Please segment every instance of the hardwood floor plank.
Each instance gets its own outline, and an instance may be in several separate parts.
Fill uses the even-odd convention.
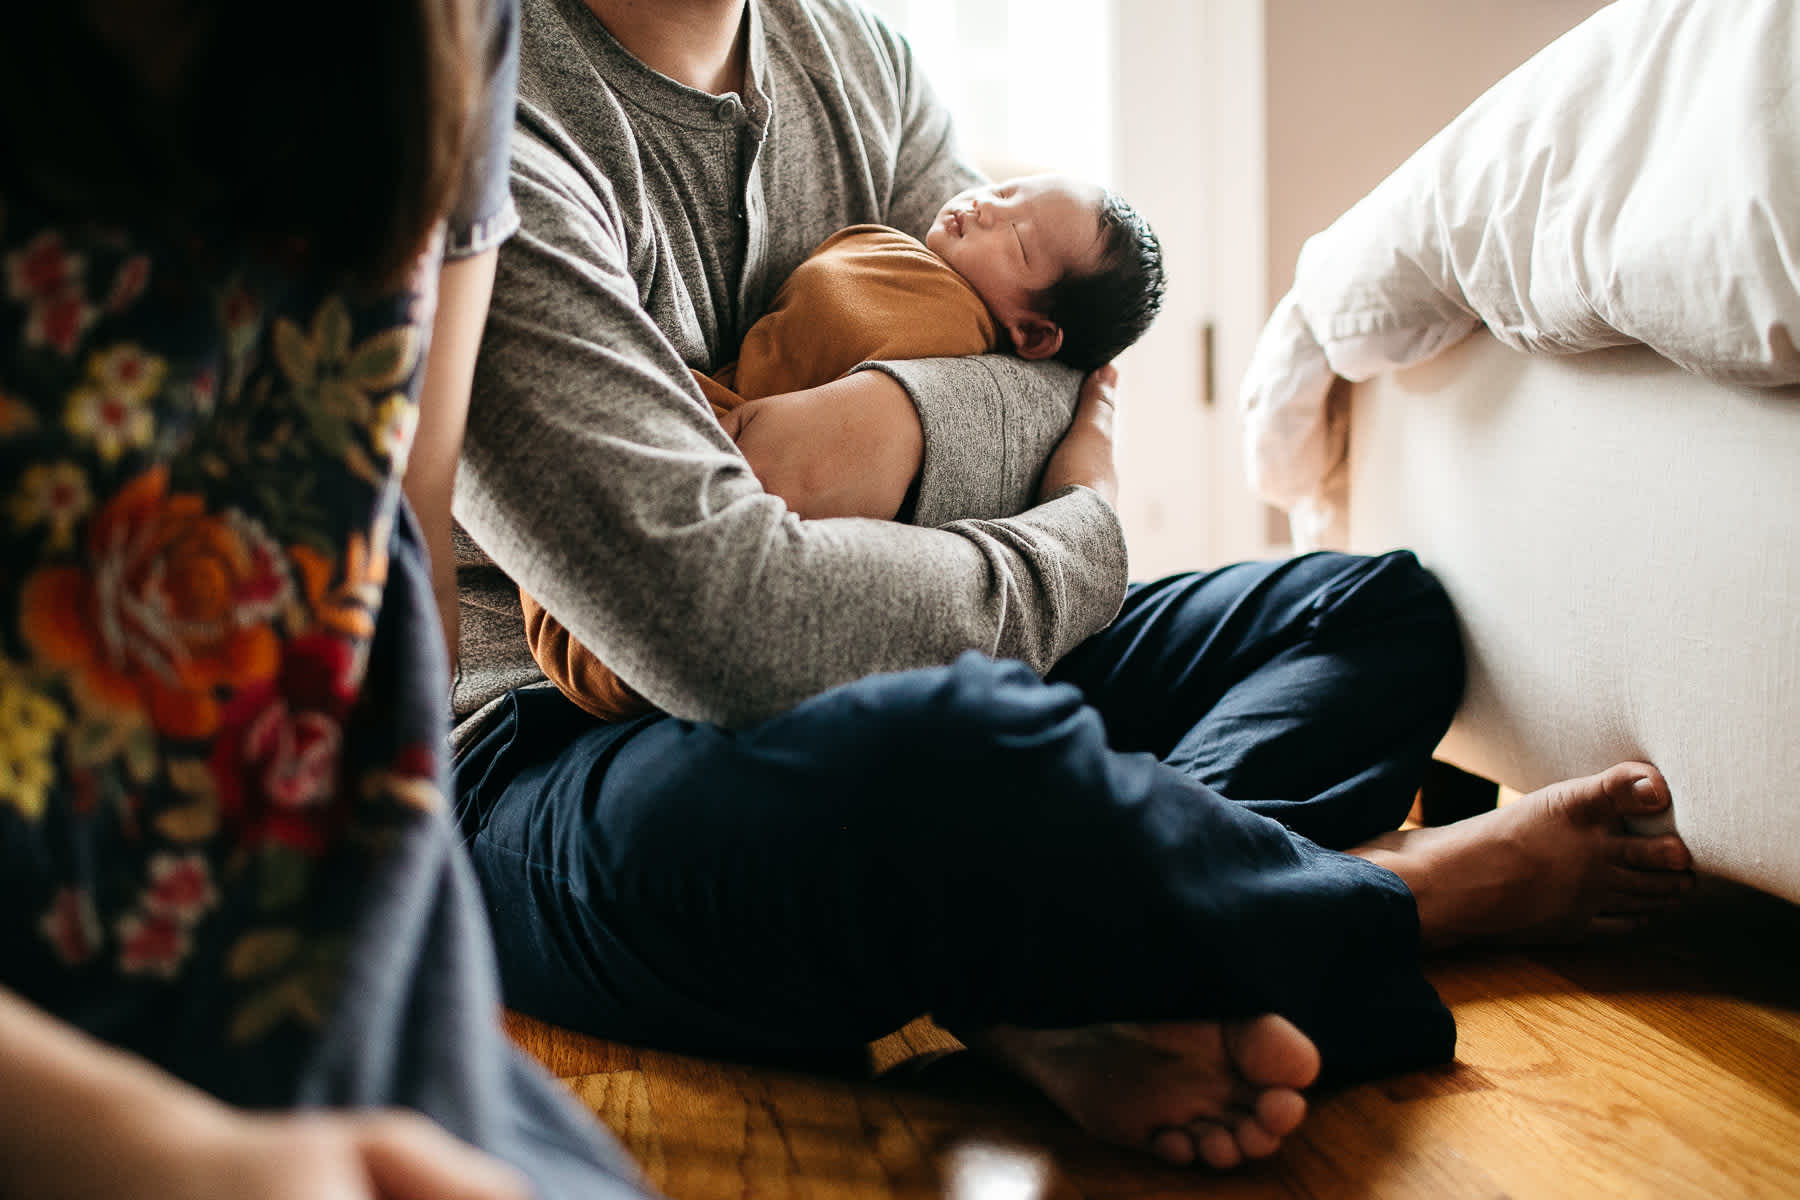
[[[1456,1006],[1462,1038],[1459,1056],[1497,1085],[1434,1107],[1447,1115],[1479,1110],[1490,1127],[1482,1138],[1472,1128],[1455,1135],[1457,1144],[1515,1194],[1554,1196],[1560,1186],[1567,1194],[1696,1197],[1790,1195],[1800,1178],[1800,1115],[1789,1100],[1705,1059],[1625,1010],[1582,993],[1557,988],[1561,977],[1534,963],[1512,969],[1505,979],[1482,985],[1466,967],[1462,982],[1488,994]]]
[[[1586,993],[1635,1015],[1687,1047],[1688,1051],[1733,1072],[1750,1084],[1773,1092],[1791,1106],[1800,1108],[1800,952],[1800,907],[1740,888],[1712,881],[1661,933],[1611,951],[1568,947],[1539,952],[1537,958]]]
[[[927,1018],[922,1017],[870,1046],[870,1056],[873,1072],[878,1075],[887,1071],[903,1062],[923,1056],[955,1052],[964,1048],[960,1041]]]
[[[508,1010],[503,1013],[504,1026],[512,1040],[560,1079],[579,1075],[634,1069],[638,1063],[638,1051],[634,1048],[577,1033],[544,1023],[523,1014]]]
[[[1587,1200],[1755,1200],[1800,1197],[1800,909],[1762,897],[1727,896],[1722,908],[1699,904],[1656,936],[1526,953],[1485,952],[1435,959],[1427,971],[1459,1019],[1459,1054],[1456,1063],[1314,1098],[1309,1120],[1276,1158],[1224,1176],[1171,1168],[1090,1140],[1040,1098],[964,1051],[949,1034],[922,1020],[869,1048],[881,1080],[817,1076],[616,1046],[509,1015],[508,1028],[617,1133],[656,1187],[674,1200],[926,1200],[1162,1200],[1203,1194],[1223,1200]]]
[[[1385,1200],[1506,1200],[1507,1193],[1483,1167],[1462,1154],[1453,1143],[1437,1135],[1414,1109],[1392,1102],[1379,1087],[1367,1086],[1316,1107],[1299,1138],[1280,1155],[1283,1166],[1293,1175],[1295,1191],[1307,1197],[1381,1197]]]

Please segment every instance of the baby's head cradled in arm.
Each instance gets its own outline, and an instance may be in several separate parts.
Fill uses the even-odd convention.
[[[964,278],[980,297],[1019,355],[1029,359],[1053,358],[1086,371],[1105,364],[1143,335],[1161,307],[1165,281],[1160,244],[1146,221],[1122,199],[1098,185],[1063,175],[1027,176],[969,189],[948,200],[935,218],[925,240],[927,247]]]

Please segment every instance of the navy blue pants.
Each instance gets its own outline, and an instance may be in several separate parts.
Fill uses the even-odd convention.
[[[1408,553],[1369,559],[1327,553],[1135,585],[1118,620],[1040,679],[1022,665],[966,655],[948,667],[877,676],[832,690],[769,722],[737,731],[665,717],[600,723],[548,688],[521,690],[457,766],[458,815],[493,918],[508,1004],[567,1027],[636,1043],[735,1056],[803,1055],[867,1042],[926,1012],[951,1029],[1286,1014],[1315,1039],[1334,1078],[1356,1077],[1447,1060],[1454,1047],[1451,1017],[1419,973],[1417,908],[1396,875],[1339,851],[1399,826],[1460,696],[1464,670],[1455,619],[1441,587]]]

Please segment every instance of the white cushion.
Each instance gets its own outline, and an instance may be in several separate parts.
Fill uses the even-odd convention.
[[[1636,757],[1657,763],[1672,784],[1677,827],[1703,869],[1800,901],[1800,388],[1774,391],[1702,381],[1638,347],[1567,357],[1524,356],[1480,334],[1432,361],[1353,388],[1349,472],[1349,545],[1365,552],[1410,545],[1443,580],[1463,621],[1471,671],[1467,696],[1440,756],[1522,791]]]

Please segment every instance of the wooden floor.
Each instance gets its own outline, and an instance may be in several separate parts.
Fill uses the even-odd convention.
[[[1092,1143],[1031,1095],[992,1072],[924,1021],[872,1047],[873,1078],[855,1079],[772,1071],[616,1046],[511,1016],[511,1031],[619,1135],[656,1187],[674,1200],[755,1197],[855,1200],[947,1196],[960,1200],[1134,1200],[1202,1194],[1236,1200],[1359,1197],[1478,1200],[1590,1197],[1677,1198],[1800,1197],[1800,908],[1736,889],[1707,888],[1689,909],[1654,931],[1605,945],[1461,956],[1432,962],[1429,973],[1457,1015],[1461,1036],[1455,1065],[1315,1098],[1309,1121],[1275,1158],[1228,1176],[1176,1170]]]

